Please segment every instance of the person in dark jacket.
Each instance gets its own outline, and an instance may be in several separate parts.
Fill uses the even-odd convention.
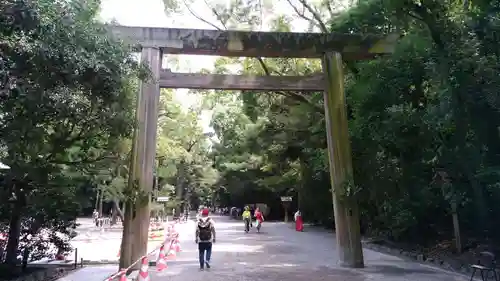
[[[216,240],[216,233],[214,224],[213,220],[209,216],[209,208],[204,208],[201,213],[201,216],[198,220],[195,236],[195,241],[198,245],[200,270],[204,270],[204,268],[210,269],[210,262],[212,250],[212,245]]]

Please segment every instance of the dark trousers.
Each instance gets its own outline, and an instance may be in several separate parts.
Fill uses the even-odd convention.
[[[210,262],[211,255],[212,251],[212,242],[200,242],[198,245],[199,254],[199,258],[200,268],[204,268],[205,262],[205,261]]]
[[[250,229],[251,224],[251,220],[250,219],[246,219],[244,220],[245,226],[245,230],[247,233]]]

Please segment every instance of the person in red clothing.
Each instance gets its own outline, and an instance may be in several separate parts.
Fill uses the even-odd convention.
[[[258,207],[255,209],[254,216],[256,219],[256,224],[257,232],[260,232],[260,230],[263,220],[264,222],[264,217],[262,213]]]
[[[294,216],[294,217],[296,224],[296,231],[298,231],[302,232],[303,230],[303,221],[302,216],[300,210],[297,210],[297,211]]]

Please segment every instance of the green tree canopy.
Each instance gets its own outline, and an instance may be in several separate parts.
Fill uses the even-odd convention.
[[[68,227],[73,226],[79,208],[77,194],[81,172],[91,164],[104,159],[116,158],[115,152],[111,149],[115,140],[129,136],[133,126],[133,113],[132,108],[134,81],[148,73],[136,63],[127,47],[109,37],[105,28],[96,18],[100,1],[3,1],[0,5],[0,52],[1,56],[0,73],[0,158],[12,168],[3,173],[3,183],[0,197],[5,210],[1,212],[3,221],[9,220],[9,241],[7,249],[7,262],[15,263],[21,233],[35,234],[43,228],[65,233]]]
[[[327,32],[387,34],[396,33],[403,35],[393,55],[363,62],[345,62],[345,89],[348,101],[349,129],[353,149],[354,185],[351,191],[361,205],[363,230],[369,234],[382,235],[390,239],[426,244],[441,239],[457,238],[457,228],[468,240],[498,237],[499,228],[488,223],[500,212],[495,203],[499,199],[498,180],[499,149],[498,118],[498,39],[498,5],[497,1],[377,0],[360,0],[342,7],[332,6],[327,1],[287,1],[295,14],[276,14],[267,18],[271,30],[290,31],[293,17],[308,21],[312,30]],[[327,165],[326,143],[322,93],[279,92],[269,93],[211,91],[203,93],[206,104],[211,105],[214,111],[212,123],[220,142],[213,147],[215,165],[221,176],[216,188],[226,204],[241,205],[246,200],[269,203],[279,216],[279,195],[294,195],[306,219],[332,225],[331,197]],[[235,59],[221,58],[215,65],[215,73],[227,73],[236,68],[241,74],[258,75],[305,75],[321,69],[318,61],[299,59]],[[239,12],[264,1],[237,1],[223,9],[213,9],[214,17],[204,19],[219,28],[240,28],[263,29],[259,24],[263,19],[251,19],[258,9],[240,16]],[[166,0],[166,9],[173,7],[191,10],[190,2],[179,2],[176,6]],[[206,1],[209,7],[217,7],[217,1]],[[451,220],[459,213],[459,225]]]

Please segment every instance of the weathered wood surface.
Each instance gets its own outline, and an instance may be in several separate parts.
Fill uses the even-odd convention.
[[[399,36],[394,34],[385,36],[373,35],[361,35],[332,33],[328,34],[312,33],[266,32],[229,31],[169,28],[136,27],[118,26],[109,26],[112,33],[117,37],[129,43],[137,46],[162,48],[164,53],[173,54],[212,55],[234,57],[287,57],[320,58],[325,52],[341,52],[345,60],[369,59],[378,55],[392,53],[396,42]]]
[[[159,83],[161,88],[176,88],[199,89],[234,90],[252,90],[271,91],[275,90],[286,91],[324,91],[324,76],[321,74],[309,76],[260,76],[238,75],[207,74],[191,73],[177,73],[166,71],[160,72],[160,79]]]

